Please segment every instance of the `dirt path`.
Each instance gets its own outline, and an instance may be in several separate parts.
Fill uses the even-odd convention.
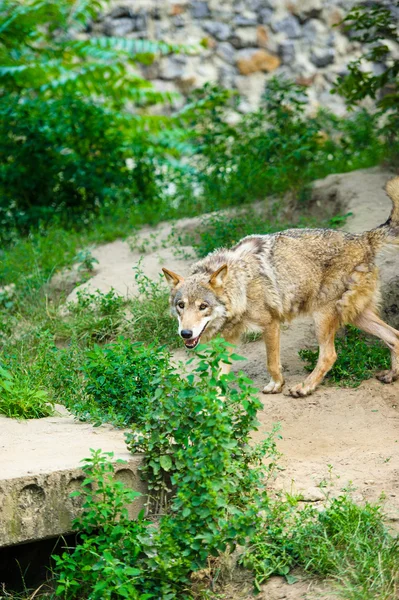
[[[261,416],[261,427],[255,438],[261,439],[274,423],[280,422],[282,438],[278,445],[283,455],[281,463],[284,468],[276,480],[276,488],[301,492],[307,501],[321,500],[327,491],[337,496],[343,489],[352,490],[354,499],[376,501],[384,494],[386,512],[393,526],[399,522],[399,381],[387,387],[375,380],[369,380],[356,389],[347,389],[323,386],[310,398],[296,399],[283,394],[268,396],[261,395],[264,406]],[[315,193],[320,203],[337,202],[353,213],[344,229],[354,232],[370,229],[385,221],[390,211],[390,202],[382,188],[392,174],[378,168],[341,175],[334,175],[316,183]],[[139,259],[140,251],[131,252],[125,242],[117,242],[98,249],[93,253],[100,262],[98,272],[84,287],[106,291],[112,286],[123,293],[133,293],[131,265]],[[302,319],[285,328],[282,334],[282,360],[288,385],[301,380],[305,375],[303,364],[298,356],[298,349],[316,344],[311,320]],[[288,587],[280,578],[273,578],[265,587],[261,596],[264,600],[316,598],[324,597],[323,589],[307,582]],[[240,346],[239,352],[247,357],[247,361],[235,366],[242,369],[262,388],[267,379],[265,368],[265,351],[262,341]],[[156,277],[162,265],[167,261],[167,266],[178,272],[187,272],[189,261],[175,258],[170,247],[162,248],[162,244],[156,250],[146,252],[142,267],[151,277]],[[399,273],[399,254],[397,249],[381,256],[379,260],[382,281],[392,293]],[[168,238],[168,225],[157,229],[156,242]],[[242,591],[242,595],[231,595],[236,598],[251,597]],[[176,355],[182,358],[186,355],[183,350]],[[190,225],[199,221],[190,220]]]

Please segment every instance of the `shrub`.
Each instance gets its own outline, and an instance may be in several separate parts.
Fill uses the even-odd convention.
[[[133,503],[140,494],[128,488],[114,478],[115,470],[112,462],[113,454],[94,450],[90,459],[85,459],[83,469],[85,477],[81,491],[71,493],[73,497],[80,496],[83,502],[83,513],[72,523],[79,536],[78,544],[73,550],[64,552],[62,556],[54,556],[58,584],[56,591],[57,596],[66,599],[81,597],[87,597],[93,600],[110,600],[116,598],[125,598],[131,600],[146,600],[154,596],[141,593],[143,574],[140,564],[143,553],[140,537],[144,535],[148,527],[142,510],[135,521],[129,518],[127,507]],[[125,463],[119,459],[116,463]]]
[[[397,57],[393,56],[387,41],[399,43],[399,36],[397,28],[397,13],[394,5],[390,6],[373,1],[370,6],[368,3],[360,3],[353,7],[343,20],[344,30],[349,31],[352,39],[360,42],[365,50],[359,58],[349,63],[347,73],[338,77],[334,92],[342,95],[350,108],[357,106],[359,102],[368,97],[376,101],[379,116],[385,115],[385,121],[381,131],[386,137],[389,143],[394,145],[394,153],[398,153],[399,105],[399,87],[398,83],[399,61]],[[378,63],[380,68],[377,72],[365,68],[365,60],[369,63]]]
[[[344,599],[351,600],[388,600],[394,597],[399,585],[399,574],[398,563],[399,553],[398,538],[391,535],[385,527],[383,515],[379,506],[366,503],[362,506],[358,506],[346,495],[329,502],[326,508],[320,512],[309,506],[302,509],[288,502],[273,501],[265,511],[261,525],[242,558],[243,565],[254,570],[256,589],[273,574],[284,575],[291,584],[297,579],[289,574],[294,567],[298,567],[313,575],[333,578]]]
[[[240,358],[233,354],[229,359],[227,343],[217,338],[206,347],[199,347],[199,363],[194,375],[189,375],[178,389],[165,380],[155,394],[159,404],[147,417],[140,429],[127,436],[131,452],[145,452],[145,463],[142,471],[152,496],[152,508],[156,513],[170,511],[161,517],[158,530],[149,547],[148,569],[155,586],[151,589],[157,597],[182,598],[189,583],[190,573],[204,567],[210,554],[215,556],[244,542],[251,533],[266,496],[265,486],[267,474],[273,470],[276,452],[273,437],[267,437],[264,442],[254,447],[250,446],[250,434],[258,425],[256,414],[261,405],[250,380],[242,374],[225,376],[216,379],[220,359],[224,362]],[[268,468],[261,463],[267,456],[269,461]]]
[[[86,393],[93,401],[102,420],[112,420],[124,425],[131,424],[142,424],[148,417],[149,413],[156,411],[158,406],[157,391],[160,385],[168,384],[178,387],[179,379],[173,372],[170,363],[170,357],[166,350],[152,345],[146,346],[121,337],[115,342],[102,347],[96,346],[87,353],[82,369],[84,377],[84,389]]]
[[[34,386],[27,376],[20,373],[13,375],[7,370],[0,366],[0,412],[8,417],[24,419],[31,419],[47,417],[53,414],[54,406],[46,391]]]
[[[388,369],[390,365],[390,353],[388,348],[384,346],[381,342],[367,337],[357,329],[351,326],[346,326],[343,336],[338,336],[336,340],[336,347],[338,356],[334,365],[328,374],[327,378],[344,387],[358,387],[362,381],[373,377],[378,370]],[[300,357],[307,363],[305,367],[308,371],[312,371],[316,364],[318,357],[318,350],[303,349],[299,351]]]
[[[169,101],[172,94],[158,92],[133,69],[138,63],[150,64],[157,55],[181,50],[175,46],[157,42],[93,36],[85,39],[80,35],[91,20],[95,19],[103,4],[96,0],[73,5],[67,0],[56,2],[0,0],[0,85],[3,93],[0,102],[0,152],[2,166],[0,170],[0,222],[8,228],[13,227],[24,232],[54,217],[54,210],[65,223],[84,223],[90,214],[104,204],[124,200],[126,204],[147,200],[156,201],[159,195],[155,162],[166,154],[155,140],[161,124],[163,128],[173,125],[167,118],[147,117],[138,111],[134,116],[126,105],[142,108],[152,103]],[[128,168],[126,162],[128,158],[133,162],[133,168]],[[4,234],[6,242],[11,236]]]

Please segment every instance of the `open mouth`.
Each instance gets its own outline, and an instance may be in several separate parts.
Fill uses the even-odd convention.
[[[203,333],[208,324],[209,323],[206,323],[201,332],[197,337],[192,338],[188,340],[184,340],[184,343],[187,348],[192,349],[193,349],[199,344],[201,336]]]

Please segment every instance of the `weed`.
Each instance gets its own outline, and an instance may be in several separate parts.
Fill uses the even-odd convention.
[[[342,336],[338,336],[336,340],[336,345],[338,357],[333,367],[326,377],[341,386],[346,387],[355,387],[359,386],[361,382],[374,376],[376,371],[381,370],[388,369],[390,364],[390,355],[389,350],[378,341],[367,337],[356,328],[352,326],[347,326]],[[300,357],[307,363],[305,367],[308,371],[313,370],[316,364],[318,356],[318,350],[301,349],[299,352]]]
[[[129,339],[119,338],[116,342],[101,347],[97,345],[86,354],[82,370],[84,377],[83,385],[85,394],[93,401],[91,406],[95,407],[100,422],[109,421],[122,425],[133,424],[140,424],[148,418],[149,413],[157,410],[158,405],[157,392],[158,387],[170,381],[170,385],[178,388],[179,378],[173,373],[170,363],[170,357],[166,350],[152,345],[146,346],[140,343],[132,343]]]
[[[347,495],[331,501],[324,511],[320,512],[309,506],[299,510],[287,503],[272,502],[265,514],[262,526],[254,537],[250,546],[243,555],[242,562],[245,566],[254,570],[256,588],[273,574],[285,575],[290,582],[290,572],[294,567],[298,567],[313,575],[333,578],[346,600],[389,600],[395,597],[399,587],[399,549],[398,538],[391,536],[385,527],[380,507],[369,504],[357,507]]]
[[[70,495],[80,497],[83,501],[83,513],[73,523],[74,528],[79,534],[79,541],[75,549],[66,552],[60,557],[54,555],[58,585],[56,591],[57,596],[66,599],[79,597],[88,595],[92,600],[110,600],[114,598],[125,598],[131,600],[147,600],[153,596],[139,592],[143,576],[140,564],[142,545],[140,539],[146,532],[148,524],[144,519],[144,512],[140,512],[136,520],[130,520],[127,509],[140,495],[115,479],[115,468],[111,461],[113,457],[113,453],[104,453],[94,450],[90,459],[85,459],[83,469],[86,476],[81,490]],[[116,463],[125,463],[119,459]]]
[[[46,417],[52,415],[54,407],[46,391],[42,389],[32,386],[32,382],[27,377],[20,373],[12,375],[9,371],[0,366],[0,412],[8,417],[24,419],[29,419]]]

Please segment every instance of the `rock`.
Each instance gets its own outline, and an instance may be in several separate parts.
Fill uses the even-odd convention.
[[[222,42],[217,45],[216,51],[217,57],[218,55],[221,59],[230,64],[235,64],[235,55],[236,53],[234,47],[228,42]]]
[[[266,78],[263,73],[258,72],[245,76],[236,76],[236,86],[242,99],[238,110],[242,113],[246,113],[252,111],[258,107],[260,98],[264,91]]]
[[[256,46],[257,42],[257,28],[253,27],[244,27],[240,28],[236,28],[234,35],[230,36],[229,40],[234,48],[239,49],[247,48]]]
[[[261,24],[270,24],[271,21],[274,14],[272,9],[268,8],[264,8],[259,11],[258,16],[258,22]]]
[[[252,13],[252,12],[247,11],[242,14],[237,15],[235,16],[233,21],[235,25],[239,27],[243,27],[256,26],[258,21],[256,13]]]
[[[120,5],[111,10],[108,16],[113,19],[118,19],[124,17],[128,17],[128,18],[132,17],[133,12],[131,8],[132,7]]]
[[[292,2],[290,4],[291,11],[302,21],[315,17],[319,15],[323,8],[323,4],[322,0],[295,0]]]
[[[242,75],[247,75],[261,71],[269,72],[274,70],[279,67],[281,62],[279,58],[269,53],[262,49],[251,48],[249,49],[240,50],[237,54],[237,67]]]
[[[203,24],[203,29],[219,41],[225,41],[229,38],[231,34],[231,30],[230,26],[222,22],[211,21],[207,21],[207,22]]]
[[[110,36],[122,37],[134,31],[134,21],[130,18],[121,18],[117,19],[107,20],[104,23],[104,31],[105,35]]]
[[[171,56],[163,57],[160,62],[159,75],[160,79],[171,80],[176,79],[182,77],[185,69],[186,59],[184,56],[175,56]]]
[[[320,40],[324,44],[325,40],[329,33],[328,29],[324,23],[317,19],[312,19],[303,26],[302,31],[303,35],[308,41],[312,46],[316,40]]]
[[[290,40],[286,40],[281,43],[278,48],[278,52],[283,64],[292,64],[295,58],[295,47],[294,43]]]
[[[311,54],[311,60],[317,67],[321,68],[325,67],[334,62],[335,56],[335,50],[332,48],[314,48]]]
[[[275,32],[280,33],[285,33],[288,38],[297,38],[301,37],[301,28],[298,20],[293,16],[288,16],[283,19],[275,22],[272,26]]]
[[[267,48],[269,43],[270,37],[270,32],[268,28],[264,25],[258,25],[256,31],[257,44],[258,46],[263,48]]]
[[[198,19],[209,18],[211,14],[207,1],[193,1],[191,4],[191,13],[193,17],[193,18]]]
[[[174,26],[180,28],[185,26],[186,24],[186,22],[184,18],[181,14],[177,14],[179,15],[175,15],[172,20]]]
[[[231,66],[224,64],[219,67],[218,72],[218,84],[227,89],[233,89],[236,84],[236,70]]]
[[[320,488],[313,486],[307,489],[302,495],[302,500],[305,502],[317,502],[321,501],[325,499],[325,495],[323,493]]]
[[[336,6],[330,6],[325,8],[324,8],[321,14],[321,19],[330,27],[338,25],[343,19],[345,15],[344,11],[340,7]]]

